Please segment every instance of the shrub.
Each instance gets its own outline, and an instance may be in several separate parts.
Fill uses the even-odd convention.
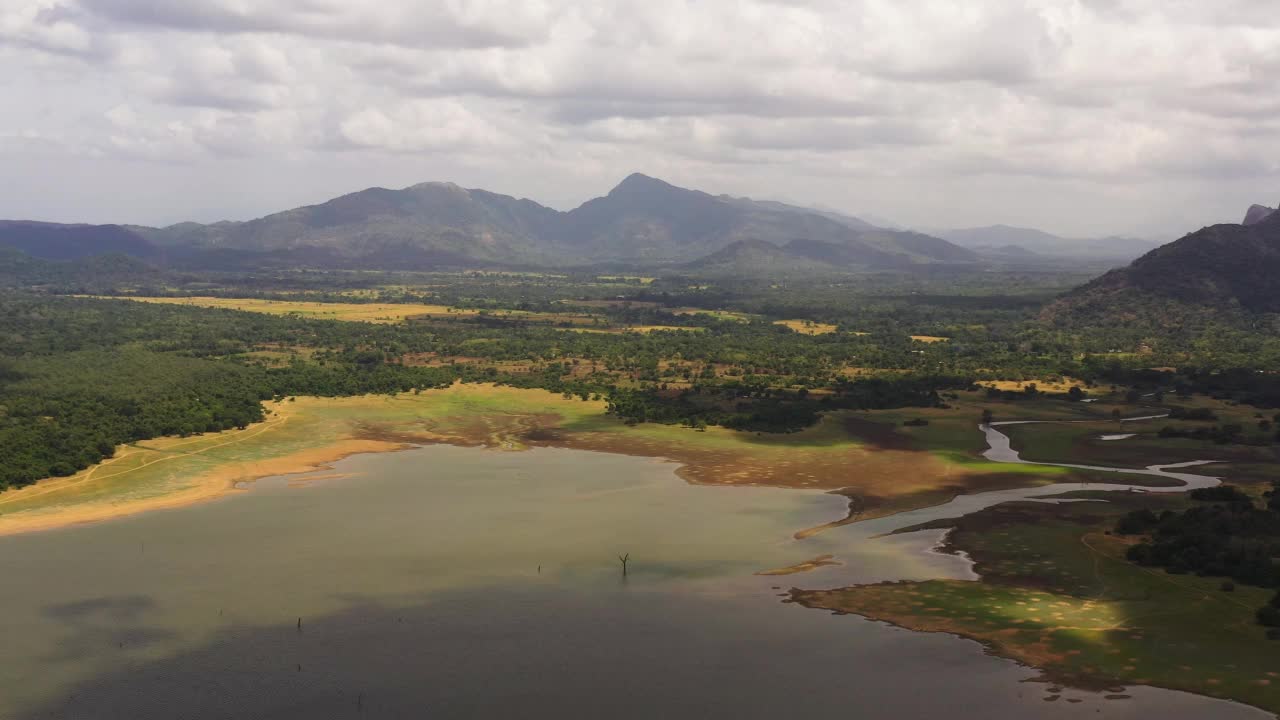
[[[1274,628],[1280,628],[1280,608],[1273,605],[1267,605],[1258,610],[1256,615],[1258,623],[1264,626]]]

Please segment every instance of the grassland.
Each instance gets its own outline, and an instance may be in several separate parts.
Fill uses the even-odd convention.
[[[982,381],[982,386],[993,387],[999,390],[1020,392],[1025,390],[1030,385],[1035,385],[1039,392],[1065,394],[1073,387],[1086,388],[1085,382],[1071,378],[1062,378],[1056,381],[1034,380],[1030,381],[1008,380]]]
[[[307,318],[358,322],[397,323],[412,317],[463,317],[476,315],[478,311],[452,308],[448,306],[421,304],[347,303],[206,297],[155,297],[133,296],[127,299],[144,302],[226,309],[275,315],[290,315]]]
[[[1044,670],[1049,680],[1085,687],[1153,685],[1243,701],[1271,711],[1280,711],[1280,666],[1276,662],[1278,646],[1255,621],[1254,612],[1275,592],[1240,586],[1230,593],[1221,589],[1221,579],[1171,575],[1132,564],[1123,557],[1129,541],[1107,533],[1121,514],[1139,506],[1171,510],[1189,502],[1184,496],[1105,494],[1106,503],[1063,504],[1015,503],[998,506],[946,524],[955,525],[948,546],[969,553],[982,580],[890,583],[824,591],[792,591],[792,600],[811,607],[866,616],[918,631],[951,633],[983,642],[995,653]]]
[[[387,324],[404,322],[408,320],[443,320],[482,317],[490,321],[504,321],[535,324],[552,324],[572,327],[596,324],[603,321],[600,316],[587,313],[556,313],[515,310],[479,310],[431,304],[411,303],[355,303],[209,297],[165,297],[127,296],[126,299],[143,302],[224,309],[314,319]]]
[[[627,426],[605,413],[604,402],[572,400],[544,391],[482,385],[456,385],[448,389],[412,394],[331,399],[305,398],[269,404],[267,421],[246,429],[186,438],[164,438],[120,447],[114,458],[69,478],[50,479],[0,496],[0,534],[102,519],[211,499],[236,491],[243,482],[262,477],[308,471],[353,453],[386,451],[432,442],[510,450],[539,446],[562,447],[667,459],[679,464],[676,473],[692,483],[833,490],[849,496],[856,516],[865,518],[943,502],[963,492],[1095,478],[1062,468],[1006,465],[984,461],[978,454],[984,445],[976,426],[977,400],[960,399],[954,409],[830,414],[815,426],[798,433],[779,435],[650,424]],[[904,418],[931,417],[928,427],[901,427]]]
[[[810,335],[821,335],[834,333],[838,330],[838,326],[832,324],[822,323],[806,320],[778,320],[773,323],[786,327],[798,333]]]
[[[1158,433],[1162,427],[1171,426],[1187,429],[1219,423],[1236,423],[1248,430],[1259,421],[1257,409],[1206,398],[1191,400],[1176,400],[1175,404],[1188,407],[1210,409],[1218,418],[1217,422],[1203,422],[1162,419],[1140,422],[1119,422],[1098,417],[1119,409],[1122,415],[1156,414],[1157,410],[1105,402],[1083,405],[1087,412],[1071,423],[1027,426],[1012,425],[1002,428],[1024,459],[1042,462],[1067,462],[1136,467],[1152,464],[1207,460],[1224,463],[1214,468],[1214,473],[1240,484],[1262,484],[1280,476],[1280,468],[1274,448],[1268,445],[1218,444],[1183,438],[1161,438]],[[1122,439],[1107,440],[1102,438],[1133,435]],[[1002,419],[1010,419],[1009,410],[1004,410]],[[1089,423],[1080,421],[1089,417],[1094,418]]]
[[[741,312],[719,309],[708,309],[692,307],[671,308],[671,312],[676,315],[704,315],[718,320],[745,323],[749,322],[756,316]]]
[[[623,334],[627,333],[648,334],[654,332],[700,332],[706,329],[702,327],[693,326],[647,325],[623,325],[611,327],[575,327],[557,328],[564,330],[574,332],[608,334]]]

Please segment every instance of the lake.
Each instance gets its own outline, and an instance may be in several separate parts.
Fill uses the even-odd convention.
[[[794,490],[692,486],[676,477],[669,462],[551,448],[512,453],[433,445],[405,452],[351,457],[322,472],[261,481],[222,501],[93,525],[0,538],[0,718],[197,718],[600,717],[625,718],[785,717],[808,712],[874,718],[961,717],[1253,718],[1270,716],[1239,705],[1152,688],[1129,688],[1127,701],[1073,689],[1053,704],[1032,670],[985,654],[977,644],[949,636],[918,634],[855,617],[839,617],[781,602],[788,587],[824,588],[857,582],[972,576],[964,559],[929,551],[942,538],[939,531],[879,538],[891,519],[841,527],[800,541],[794,533],[844,516],[843,497]],[[826,555],[840,563],[800,575],[756,576]],[[626,577],[616,556],[631,553]]]

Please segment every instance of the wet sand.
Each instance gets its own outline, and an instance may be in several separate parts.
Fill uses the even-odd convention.
[[[244,491],[240,484],[272,476],[303,474],[328,468],[330,464],[356,454],[396,451],[413,447],[408,445],[364,440],[346,440],[324,447],[267,460],[229,464],[218,470],[192,478],[190,487],[159,496],[111,501],[87,502],[70,506],[56,506],[43,511],[34,511],[17,516],[0,514],[0,536],[61,528],[80,524],[112,520],[147,512],[179,508],[219,499],[229,494]],[[69,478],[49,480],[17,491],[12,491],[13,499],[27,499],[37,494],[65,488],[84,479]],[[0,499],[0,513],[4,508],[3,501],[12,499],[6,496]],[[110,467],[106,463],[96,467]]]

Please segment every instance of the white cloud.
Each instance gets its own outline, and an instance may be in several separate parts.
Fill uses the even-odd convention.
[[[1270,2],[1173,0],[612,0],[586,4],[569,0],[277,0],[0,0],[0,91],[11,105],[0,118],[0,179],[10,191],[0,201],[0,216],[19,214],[38,199],[22,195],[23,163],[118,159],[132,169],[114,180],[120,220],[161,221],[143,216],[162,192],[172,213],[203,212],[187,195],[219,191],[231,165],[264,181],[264,191],[238,206],[217,206],[243,216],[289,206],[302,186],[327,192],[432,179],[457,180],[567,206],[599,192],[634,169],[714,191],[803,199],[932,226],[1000,221],[1039,224],[1060,232],[1115,231],[1234,219],[1234,208],[1280,193],[1280,21]],[[86,173],[69,181],[59,219],[86,219],[81,201],[99,191]],[[145,162],[187,168],[187,182],[157,189]]]

